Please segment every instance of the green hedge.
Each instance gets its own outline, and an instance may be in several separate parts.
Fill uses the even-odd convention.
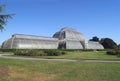
[[[55,50],[44,50],[44,53],[48,55],[46,56],[57,56],[66,54],[66,52],[65,51]]]
[[[44,50],[42,51],[47,50],[54,50],[67,51],[94,51],[94,49],[33,49],[36,50]],[[26,49],[2,49],[1,47],[0,51],[5,52],[15,52],[17,50],[26,50]],[[112,49],[99,49],[101,50],[97,49],[95,50],[99,51],[103,51],[110,50]],[[27,50],[31,50],[32,49],[28,49]]]
[[[17,50],[15,49],[2,49],[1,47],[0,51],[5,52],[15,52]]]
[[[116,56],[120,57],[120,51],[110,50],[112,51],[109,51],[105,52],[109,55],[118,55]]]
[[[116,51],[107,51],[106,53],[109,55],[117,55]]]
[[[19,50],[19,49],[15,51],[14,54],[14,55],[25,56],[58,56],[66,54],[66,52],[65,51],[57,50],[49,49],[44,50],[40,50],[30,49],[32,50],[28,49],[24,50],[26,49],[22,50]]]

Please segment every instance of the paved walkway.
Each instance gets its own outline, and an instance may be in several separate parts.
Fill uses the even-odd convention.
[[[5,54],[4,55],[0,54],[0,58],[7,58],[12,59],[16,59],[29,60],[39,60],[52,61],[60,61],[73,62],[101,62],[114,63],[120,63],[120,60],[80,60],[66,59],[53,59],[39,58],[33,58],[29,57],[31,58],[27,57],[19,57],[15,56],[17,57],[13,56],[4,56]]]

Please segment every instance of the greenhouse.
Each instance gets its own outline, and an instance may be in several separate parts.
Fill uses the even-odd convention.
[[[31,35],[17,34],[11,35],[13,36],[9,39],[3,42],[2,46],[0,47],[5,48],[10,48],[25,49],[104,49],[104,48],[101,44],[97,42],[95,42],[91,41],[93,42],[88,41],[90,42],[87,41],[85,36],[81,33],[71,28],[70,28],[64,27],[66,28],[63,28],[59,31],[54,34],[53,37],[49,37],[37,36]]]
[[[29,35],[15,34],[16,35],[12,35],[12,37],[4,42],[2,45],[2,48],[14,48],[27,49],[25,48],[32,49],[57,49],[58,47],[58,39],[48,37],[36,36]]]
[[[104,49],[104,47],[98,42],[88,41],[87,49]]]

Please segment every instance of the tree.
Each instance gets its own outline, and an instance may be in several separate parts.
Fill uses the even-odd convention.
[[[0,5],[0,30],[2,31],[4,28],[4,24],[5,26],[8,21],[7,21],[10,17],[11,19],[13,14],[5,14],[1,13],[3,12],[3,7],[4,9],[5,5]]]
[[[118,48],[120,48],[120,44],[118,44]]]
[[[102,38],[100,41],[101,44],[103,45],[105,49],[115,49],[116,46],[117,48],[117,45],[112,39],[108,38]]]
[[[96,36],[93,37],[93,38],[88,41],[92,41],[99,42],[99,38]]]

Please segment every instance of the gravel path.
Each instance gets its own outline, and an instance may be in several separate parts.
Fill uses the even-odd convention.
[[[80,60],[66,59],[53,59],[39,58],[33,58],[29,57],[31,58],[27,57],[19,57],[15,56],[17,57],[9,56],[4,56],[1,54],[0,53],[0,58],[7,58],[12,59],[16,59],[29,60],[39,60],[52,61],[60,61],[73,62],[101,62],[114,63],[120,63],[120,60]],[[4,53],[4,55],[5,55],[5,54]]]

